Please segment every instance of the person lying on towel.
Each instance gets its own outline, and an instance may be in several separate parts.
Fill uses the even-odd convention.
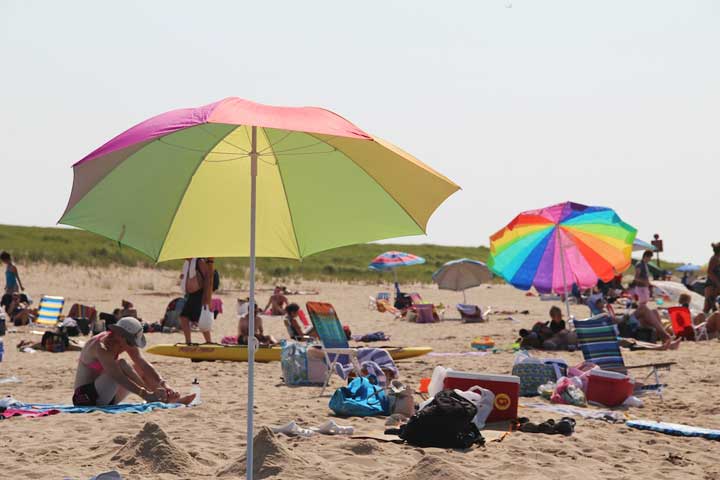
[[[142,357],[140,350],[146,346],[142,325],[137,319],[130,317],[123,317],[115,324],[109,326],[109,330],[92,337],[83,348],[80,354],[74,387],[73,404],[79,406],[113,405],[122,402],[131,392],[148,402],[158,402],[190,404],[196,394],[182,396],[171,388],[150,363]],[[129,356],[130,362],[120,357],[124,352]]]

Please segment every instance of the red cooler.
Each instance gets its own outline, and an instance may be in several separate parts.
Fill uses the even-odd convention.
[[[494,407],[486,421],[488,423],[506,420],[511,420],[517,418],[517,414],[519,398],[520,378],[512,375],[501,375],[491,374],[469,373],[453,371],[448,371],[444,383],[444,388],[448,389],[457,389],[465,391],[476,385],[489,390],[495,394],[495,398]]]
[[[634,386],[629,376],[614,372],[595,368],[589,371],[586,397],[589,402],[596,402],[609,407],[621,405],[626,399],[633,394]]]

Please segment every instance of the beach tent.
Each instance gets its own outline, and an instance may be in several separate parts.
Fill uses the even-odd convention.
[[[402,236],[424,234],[431,213],[460,187],[399,148],[358,128],[342,117],[326,109],[311,107],[274,107],[232,97],[199,107],[174,110],[151,118],[118,135],[75,164],[72,192],[60,223],[88,230],[133,248],[158,261],[195,257],[250,257],[250,305],[249,330],[254,332],[256,256],[301,259],[336,247]],[[249,342],[247,418],[247,477],[251,478],[253,471],[254,342]]]

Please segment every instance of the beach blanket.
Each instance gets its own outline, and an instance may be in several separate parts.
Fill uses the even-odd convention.
[[[601,410],[578,407],[570,405],[558,404],[551,404],[539,402],[533,402],[531,403],[521,403],[520,406],[524,408],[531,408],[556,413],[567,416],[580,416],[584,418],[591,419],[601,420],[613,423],[620,423],[625,421],[625,418],[621,412],[608,410]]]
[[[392,372],[394,377],[398,377],[398,371],[391,357],[386,350],[371,348],[361,348],[357,350],[358,361],[362,369],[376,376],[381,384],[385,385],[386,377],[383,369]],[[353,371],[353,367],[352,363],[342,365],[338,363],[335,367],[337,374],[344,379],[348,378],[349,373]]]
[[[7,409],[15,409],[40,412],[46,411],[57,410],[57,413],[86,413],[101,412],[110,414],[129,413],[145,413],[150,412],[156,409],[173,409],[185,406],[181,404],[171,404],[159,402],[154,402],[134,404],[126,403],[116,405],[100,406],[80,406],[57,404],[51,404],[29,403],[17,402],[10,405]]]
[[[644,430],[648,430],[660,433],[677,436],[696,437],[700,437],[712,440],[720,440],[720,430],[716,430],[692,426],[687,425],[643,420],[633,420],[625,423],[629,427]]]

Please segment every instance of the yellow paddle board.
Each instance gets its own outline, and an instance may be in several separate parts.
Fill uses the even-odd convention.
[[[152,354],[190,359],[194,361],[212,361],[217,360],[246,362],[248,357],[247,346],[235,345],[205,344],[192,345],[180,344],[159,344],[146,348],[147,352]],[[386,349],[394,360],[399,360],[417,357],[428,354],[432,351],[432,347],[379,347]],[[278,346],[272,347],[259,347],[255,354],[255,361],[262,362],[280,361],[282,348]]]

